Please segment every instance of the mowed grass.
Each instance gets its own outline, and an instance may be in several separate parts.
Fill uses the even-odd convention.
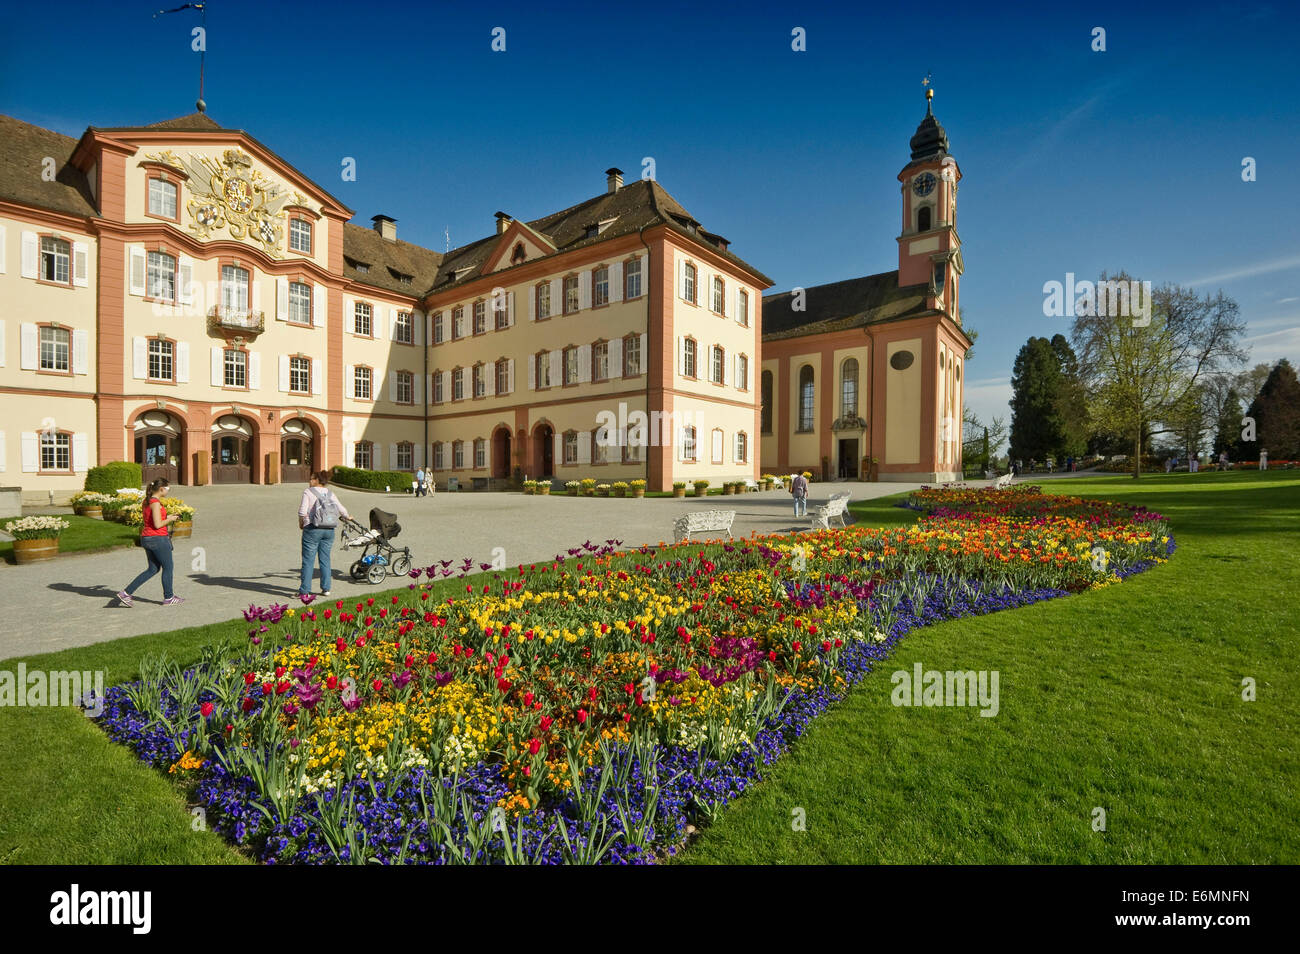
[[[1170,563],[1105,590],[920,630],[906,637],[897,653],[828,713],[679,857],[685,863],[963,862],[1232,863],[1300,861],[1300,809],[1297,804],[1297,663],[1292,649],[1299,622],[1300,560],[1294,550],[1300,523],[1300,472],[1044,481],[1045,490],[1141,502],[1170,515],[1180,548]],[[88,719],[69,709],[0,708],[0,861],[11,863],[241,863],[246,858],[218,836],[196,828],[182,792],[166,777],[114,744]],[[245,639],[246,623],[239,621],[136,637],[22,659],[31,670],[104,670],[107,685],[135,678],[141,656],[164,651],[187,664],[207,642]],[[976,709],[894,708],[889,674],[919,661],[928,669],[998,669],[1001,712],[982,719]],[[854,506],[857,520],[881,525],[912,522],[917,515],[891,506],[895,498]],[[1256,679],[1258,701],[1242,702],[1241,679]],[[1106,832],[1092,831],[1094,808],[1106,810]],[[463,592],[463,581],[439,583],[439,596]],[[807,831],[792,831],[793,809],[803,809]],[[16,618],[40,622],[19,607]]]
[[[1300,704],[1296,634],[1300,629],[1300,471],[1043,481],[1045,491],[1141,503],[1170,516],[1178,549],[1171,561],[1118,585],[1013,611],[945,623],[916,631],[839,706],[818,720],[789,754],[767,770],[764,782],[740,799],[679,858],[682,863],[1295,863],[1300,861]],[[977,709],[895,707],[890,674],[919,662],[928,670],[998,670],[1001,707],[997,717],[980,717]],[[871,524],[911,522],[913,514],[890,507],[898,498],[854,506],[856,519]],[[1242,681],[1255,680],[1257,701],[1244,701]],[[1093,830],[1098,808],[1105,811],[1105,831]],[[797,808],[806,820],[806,831],[793,830]]]
[[[57,514],[69,522],[69,527],[60,536],[59,549],[61,553],[68,553],[116,547],[134,546],[138,540],[141,529],[117,523],[69,514]],[[12,540],[0,542],[0,559],[11,564],[15,563]],[[9,520],[0,521],[0,528]]]

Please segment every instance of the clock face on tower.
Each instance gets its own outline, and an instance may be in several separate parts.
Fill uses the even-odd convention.
[[[919,197],[924,197],[930,194],[933,190],[937,181],[933,174],[927,172],[919,176],[914,180],[913,187],[914,193]]]

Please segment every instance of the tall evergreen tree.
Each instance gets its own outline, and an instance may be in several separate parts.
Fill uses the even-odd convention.
[[[1247,457],[1266,449],[1273,460],[1294,460],[1300,457],[1300,382],[1288,359],[1282,358],[1271,370],[1258,395],[1251,403],[1246,415],[1255,420],[1257,441],[1247,450],[1243,448],[1242,456]]]
[[[1057,358],[1060,377],[1057,393],[1057,409],[1062,425],[1062,443],[1058,450],[1058,457],[1072,456],[1079,457],[1086,451],[1089,428],[1086,396],[1080,376],[1077,357],[1068,339],[1059,333],[1052,337],[1050,344]]]
[[[1010,455],[1012,459],[1041,459],[1059,454],[1064,442],[1064,428],[1057,397],[1060,390],[1062,377],[1057,354],[1047,338],[1031,337],[1020,350],[1015,361],[1012,378],[1013,395],[1011,400],[1012,416],[1010,436]]]
[[[1216,422],[1216,433],[1213,445],[1213,454],[1216,458],[1225,451],[1232,457],[1241,457],[1241,451],[1238,445],[1241,437],[1242,400],[1240,394],[1235,386],[1229,386]]]

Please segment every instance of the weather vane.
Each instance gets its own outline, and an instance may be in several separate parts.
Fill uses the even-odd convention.
[[[933,97],[932,80],[932,72],[928,72],[920,83],[925,89],[925,93],[928,109]]]

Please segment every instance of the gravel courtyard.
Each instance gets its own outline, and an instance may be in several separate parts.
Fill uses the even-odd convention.
[[[122,637],[212,623],[236,617],[247,605],[291,601],[297,592],[301,547],[296,515],[301,485],[177,487],[176,494],[198,508],[193,537],[175,541],[176,592],[186,603],[163,608],[159,576],[137,591],[134,608],[120,607],[113,596],[146,565],[139,549],[62,557],[54,561],[26,566],[0,565],[0,596],[9,607],[38,609],[33,613],[14,612],[0,639],[0,659],[86,645]],[[411,548],[414,566],[423,567],[441,559],[491,562],[498,547],[507,567],[549,559],[585,541],[621,540],[624,549],[671,539],[674,519],[692,509],[736,510],[733,532],[737,538],[808,528],[808,520],[795,520],[789,493],[772,491],[732,497],[619,499],[524,496],[516,493],[446,493],[424,498],[361,492],[335,486],[343,505],[364,525],[373,506],[398,514],[403,530],[394,543]],[[814,483],[810,489],[810,508],[844,490],[861,500],[917,488],[917,483]],[[395,585],[392,576],[379,585],[352,582],[347,571],[357,551],[344,550],[336,543],[332,554],[333,596],[346,598]]]

